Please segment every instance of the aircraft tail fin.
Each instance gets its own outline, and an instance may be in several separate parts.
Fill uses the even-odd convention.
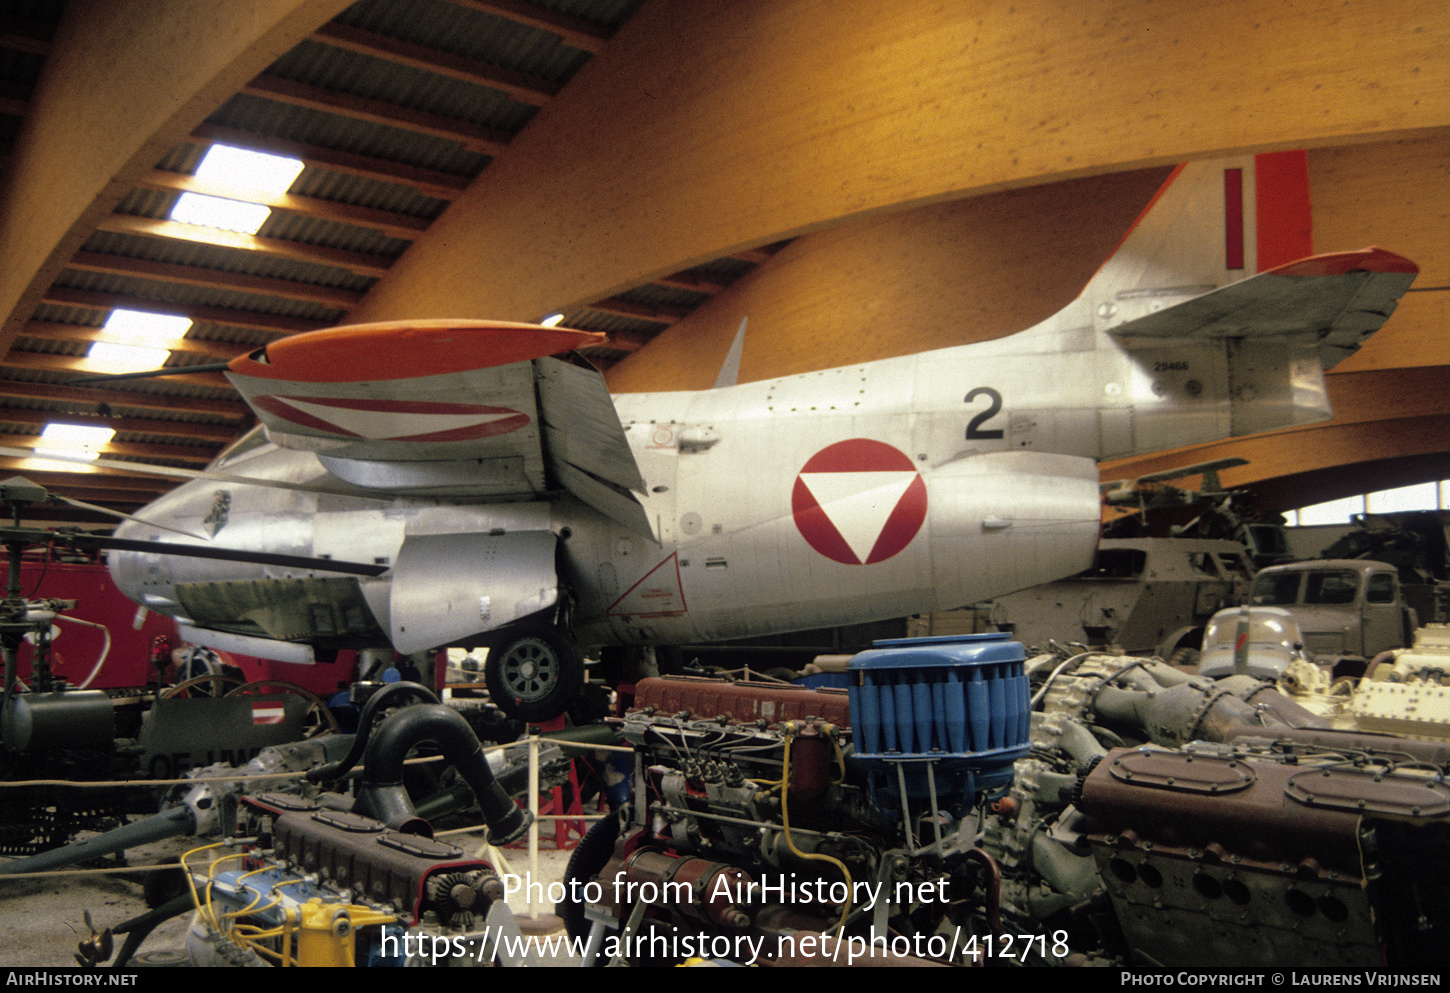
[[[1296,151],[1188,163],[1177,166],[1082,293],[1096,303],[1118,302],[1120,313],[1133,310],[1122,302],[1197,295],[1313,254],[1306,152]]]
[[[741,358],[743,351],[743,344],[748,317],[743,317],[721,369],[714,384],[715,389],[737,385]]]
[[[1312,333],[1320,343],[1324,368],[1330,368],[1384,323],[1419,269],[1408,260],[1377,248],[1313,257],[1307,154],[1297,151],[1188,163],[1176,168],[1081,294],[1091,305],[1097,326],[1121,336],[1161,338],[1274,336]]]

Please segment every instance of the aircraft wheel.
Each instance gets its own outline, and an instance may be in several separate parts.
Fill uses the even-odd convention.
[[[508,716],[518,720],[537,722],[549,720],[563,713],[582,687],[584,680],[584,663],[579,651],[568,638],[553,629],[540,628],[523,633],[490,649],[484,667],[485,682],[493,701]]]

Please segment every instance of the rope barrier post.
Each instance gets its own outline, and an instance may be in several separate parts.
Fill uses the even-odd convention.
[[[529,809],[532,816],[528,830],[529,870],[529,881],[535,881],[540,878],[539,855],[539,736],[531,733],[528,740],[528,773]],[[528,895],[528,913],[531,918],[536,917],[532,894],[534,887],[528,885],[525,890]]]

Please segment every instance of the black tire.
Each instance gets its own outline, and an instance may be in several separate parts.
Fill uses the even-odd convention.
[[[518,720],[536,722],[551,720],[564,712],[583,686],[585,673],[582,656],[570,639],[552,628],[532,628],[506,639],[490,649],[484,667],[485,682],[493,702],[508,716]]]
[[[581,941],[589,933],[590,924],[585,915],[584,902],[578,898],[586,884],[602,871],[613,854],[620,831],[620,820],[617,814],[612,813],[593,825],[576,847],[567,865],[563,878],[565,899],[555,904],[555,914],[560,918],[571,937]]]

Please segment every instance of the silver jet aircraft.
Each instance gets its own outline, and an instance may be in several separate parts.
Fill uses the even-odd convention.
[[[262,421],[200,477],[164,496],[116,532],[141,548],[110,553],[118,586],[142,605],[177,618],[188,640],[258,656],[308,662],[345,647],[417,652],[460,643],[490,645],[486,671],[495,700],[516,716],[538,720],[559,713],[583,680],[580,646],[671,645],[832,626],[957,607],[1078,572],[1092,564],[1100,520],[1097,461],[1317,421],[1331,416],[1322,373],[1382,325],[1418,271],[1410,261],[1378,249],[1314,257],[1261,272],[1256,258],[1271,219],[1256,217],[1254,158],[1180,166],[1078,299],[1047,321],[1007,338],[795,376],[695,391],[610,396],[601,375],[572,352],[600,336],[559,328],[453,320],[342,327],[284,339],[232,362],[227,374]],[[222,561],[165,554],[179,544],[284,556],[267,561]]]

